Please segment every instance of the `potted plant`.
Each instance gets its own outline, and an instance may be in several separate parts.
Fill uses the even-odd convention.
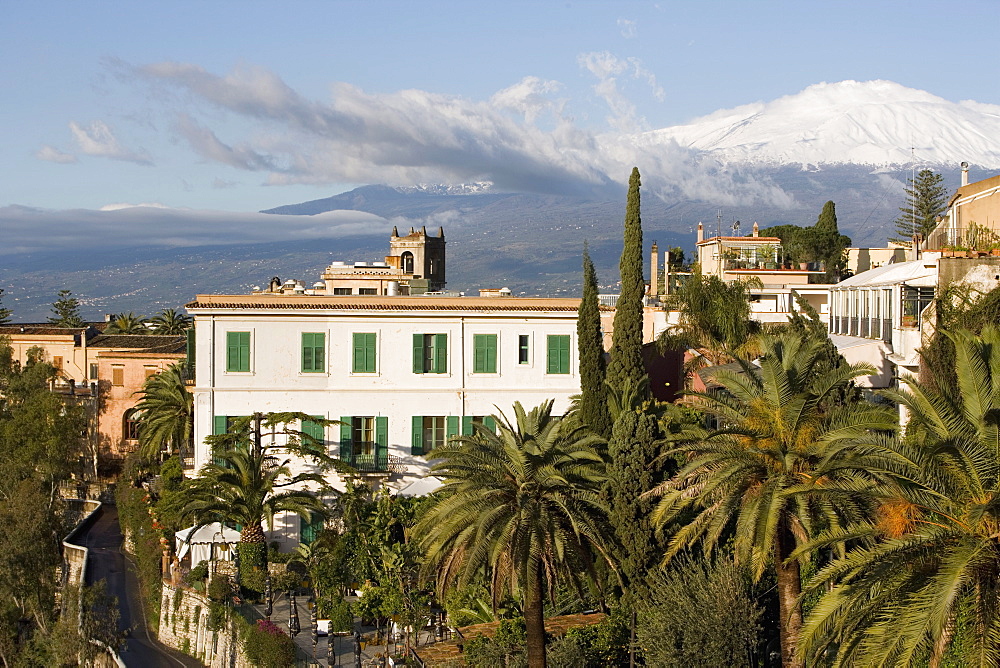
[[[902,315],[901,326],[904,328],[915,328],[917,324],[917,319],[915,315]]]

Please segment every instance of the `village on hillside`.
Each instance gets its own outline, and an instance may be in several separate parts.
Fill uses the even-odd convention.
[[[4,541],[23,558],[16,577],[43,581],[21,609],[45,608],[46,591],[75,608],[101,644],[71,650],[95,665],[120,661],[118,619],[73,593],[101,554],[82,537],[114,509],[136,572],[148,632],[196,665],[648,666],[969,665],[973,655],[1000,661],[1000,614],[993,603],[1000,574],[1000,420],[1000,175],[970,184],[967,170],[951,192],[929,169],[911,179],[894,240],[879,248],[856,248],[838,229],[835,204],[829,201],[811,227],[700,223],[693,253],[642,238],[639,170],[633,171],[624,212],[619,292],[601,295],[591,258],[581,257],[582,295],[574,298],[517,297],[502,285],[483,285],[476,296],[448,290],[445,228],[393,228],[383,261],[334,260],[319,276],[262,277],[248,294],[200,294],[159,314],[112,313],[102,322],[84,322],[70,285],[58,296],[48,323],[24,323],[0,302],[0,441],[7,450],[0,475],[21,485],[5,492],[6,518],[26,527],[49,522],[54,498],[75,511],[60,555],[41,545],[35,528]],[[0,657],[20,644],[16,635],[0,638]]]

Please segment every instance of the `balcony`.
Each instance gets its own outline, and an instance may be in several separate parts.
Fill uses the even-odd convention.
[[[339,459],[361,473],[366,474],[377,474],[400,473],[405,472],[405,466],[400,457],[388,454],[388,450],[386,446],[373,443],[361,445],[356,445],[352,443],[341,444]]]

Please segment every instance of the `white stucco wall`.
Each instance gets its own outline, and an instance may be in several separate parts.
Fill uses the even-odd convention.
[[[426,474],[429,465],[424,457],[411,455],[412,416],[482,416],[504,411],[512,417],[511,405],[518,400],[528,409],[552,398],[556,415],[569,410],[570,396],[581,391],[577,367],[576,310],[524,311],[509,310],[514,299],[503,299],[504,310],[382,310],[362,311],[289,309],[269,311],[216,308],[192,308],[196,327],[195,466],[202,466],[211,456],[203,438],[213,433],[213,416],[249,415],[255,412],[299,411],[336,420],[344,416],[384,416],[388,418],[388,452],[405,466],[405,473],[388,476],[384,483],[397,489]],[[413,334],[448,334],[448,373],[413,373]],[[320,373],[301,372],[301,334],[314,332],[326,333],[326,372]],[[377,333],[376,373],[352,373],[353,333]],[[250,332],[250,372],[226,372],[227,331]],[[497,334],[497,374],[473,374],[474,334]],[[569,374],[547,374],[547,336],[566,335],[570,336]],[[279,519],[274,538],[282,542],[295,540],[297,518]],[[339,425],[328,426],[326,435],[331,455],[339,454]],[[527,364],[518,363],[519,335],[530,336],[530,354]],[[342,489],[340,478],[331,473],[330,484]]]

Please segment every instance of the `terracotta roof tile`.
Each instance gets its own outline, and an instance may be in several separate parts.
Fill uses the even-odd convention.
[[[186,337],[173,335],[112,335],[102,334],[95,337],[88,342],[88,347],[120,349],[139,349],[149,352],[159,352],[170,353],[183,352],[186,346]]]
[[[186,309],[310,309],[321,310],[446,311],[451,310],[485,312],[504,311],[578,311],[580,299],[553,298],[452,297],[394,296],[390,297],[370,296],[284,295],[261,294],[257,295],[198,295],[194,301],[185,305]]]

